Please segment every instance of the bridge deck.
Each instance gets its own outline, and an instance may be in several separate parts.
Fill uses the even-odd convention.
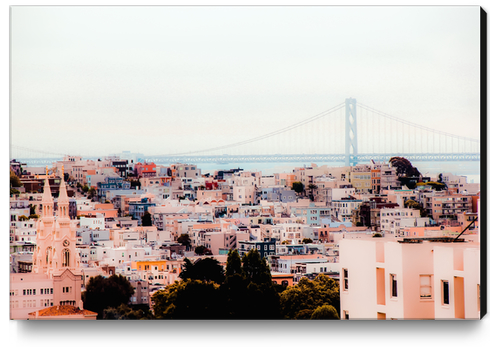
[[[195,164],[202,163],[243,163],[284,162],[345,162],[345,154],[287,154],[273,154],[271,155],[238,155],[186,156],[143,156],[137,160],[141,162],[145,161],[157,164],[186,163],[191,163]],[[351,154],[351,161],[361,163],[370,161],[370,160],[387,162],[391,157],[400,156],[414,162],[427,161],[480,161],[480,153],[445,153],[441,154],[433,153],[398,153],[382,154],[373,153],[369,154],[358,154],[355,159]],[[25,163],[29,166],[39,166],[50,165],[54,162],[64,159],[60,158],[14,158],[21,162]],[[103,157],[91,157],[86,159],[96,160]]]

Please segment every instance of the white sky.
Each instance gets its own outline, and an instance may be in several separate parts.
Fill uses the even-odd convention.
[[[13,7],[11,11],[11,144],[50,152],[93,155],[105,155],[126,150],[147,154],[161,154],[202,149],[249,139],[315,115],[353,97],[359,102],[392,115],[431,127],[473,138],[479,138],[480,119],[479,6],[467,7]]]

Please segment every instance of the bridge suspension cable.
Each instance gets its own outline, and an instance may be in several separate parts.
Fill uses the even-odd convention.
[[[466,149],[466,144],[473,148],[479,146],[480,140],[453,134],[408,121],[388,114],[358,102],[359,109],[357,129],[359,137],[359,148],[364,148],[364,151],[359,151],[359,155],[373,155],[385,153],[409,155],[421,154],[434,155],[469,155],[472,161],[476,155],[479,159],[479,150],[471,150],[470,154]],[[346,108],[346,103],[340,103],[332,108],[290,125],[249,139],[215,147],[179,153],[154,156],[157,160],[162,157],[190,156],[195,154],[228,149],[264,140],[259,147],[259,151],[264,151],[263,155],[270,155],[273,151],[280,156],[281,150],[292,152],[291,148],[305,155],[337,155],[343,151],[343,145],[348,139],[346,133],[342,130],[346,119],[342,111]],[[63,157],[68,154],[57,153],[19,146],[11,145],[11,159],[14,150],[18,153],[15,157],[22,158],[19,154],[29,154],[36,153],[41,156]],[[240,149],[239,157],[245,155],[244,150]],[[287,136],[272,138],[287,132]],[[227,155],[234,155],[227,151]],[[366,114],[373,115],[368,118]],[[455,149],[459,153],[454,153]],[[260,153],[248,154],[255,155]]]
[[[173,156],[194,154],[208,152],[216,150],[225,149],[235,147],[254,142],[268,138],[288,131],[299,127],[331,114],[340,109],[344,107],[344,103],[341,103],[325,111],[306,119],[286,127],[263,135],[246,140],[222,146],[215,147],[202,150],[172,154]]]
[[[441,135],[461,140],[468,141],[476,143],[480,143],[480,140],[461,136],[434,129],[418,124],[396,117],[375,109],[363,104],[358,102],[357,105],[360,107],[377,114],[385,118],[399,122],[410,126]]]
[[[57,153],[44,151],[36,149],[28,148],[20,146],[15,145],[11,145],[11,149],[16,150],[20,150],[24,151],[31,152],[39,153],[44,155],[48,155],[53,156],[51,155],[60,156],[62,157],[68,154],[65,153],[63,154],[61,153]]]

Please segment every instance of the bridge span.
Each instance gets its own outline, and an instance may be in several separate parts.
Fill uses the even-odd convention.
[[[345,154],[281,154],[259,155],[225,155],[195,155],[161,156],[157,155],[153,156],[142,156],[138,158],[138,162],[154,162],[155,164],[166,165],[177,163],[187,163],[192,164],[207,163],[224,164],[247,163],[302,162],[306,163],[327,162],[332,162],[345,163],[346,159]],[[480,161],[480,153],[445,153],[441,154],[435,153],[399,153],[383,154],[373,153],[371,154],[357,154],[357,156],[351,155],[350,160],[360,163],[367,163],[371,160],[378,162],[388,162],[391,157],[398,156],[403,157],[411,161],[416,162],[473,161]],[[25,163],[29,166],[41,166],[52,165],[53,162],[63,160],[63,157],[53,158],[14,158],[21,162]],[[83,159],[95,160],[102,159],[105,157],[87,157]]]

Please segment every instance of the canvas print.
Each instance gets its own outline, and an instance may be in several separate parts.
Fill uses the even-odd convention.
[[[480,154],[482,10],[479,6],[410,7],[274,6],[12,6],[10,10],[11,65],[9,245],[10,320],[479,320],[486,312],[482,257],[486,240],[482,224]]]

